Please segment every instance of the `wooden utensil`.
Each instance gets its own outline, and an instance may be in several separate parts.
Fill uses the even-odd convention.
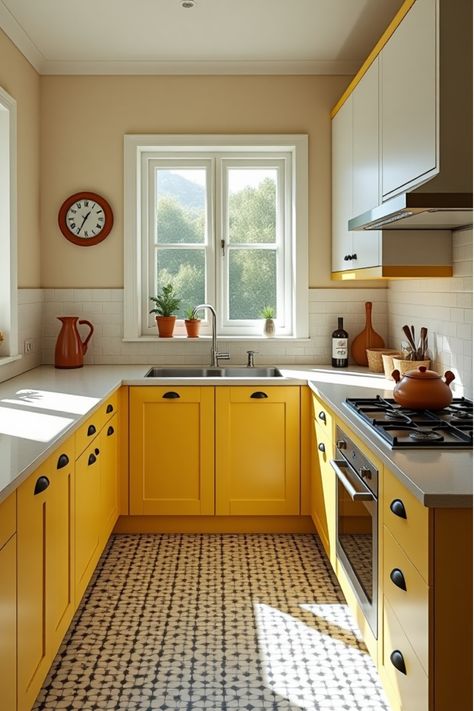
[[[418,350],[417,355],[418,359],[421,360],[425,358],[427,349],[427,327],[421,327],[420,332],[420,341]]]
[[[403,325],[402,329],[407,338],[413,353],[412,358],[408,357],[407,355],[407,359],[416,359],[417,349],[411,330],[408,325]]]
[[[376,333],[372,326],[371,320],[372,308],[372,302],[365,302],[366,316],[366,322],[364,330],[354,338],[351,348],[351,354],[355,364],[368,366],[367,349],[374,348],[383,348],[385,344],[383,339],[380,335]]]

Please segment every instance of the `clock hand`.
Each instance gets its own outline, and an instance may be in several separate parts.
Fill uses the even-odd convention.
[[[86,221],[90,215],[91,213],[91,211],[89,211],[85,216],[79,229],[81,231]]]

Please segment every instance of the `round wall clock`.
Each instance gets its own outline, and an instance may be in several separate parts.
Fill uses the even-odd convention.
[[[113,227],[113,214],[109,203],[102,197],[95,193],[82,191],[75,194],[66,199],[59,210],[58,223],[62,233],[68,240],[77,245],[84,246],[91,246],[99,243],[107,237]]]

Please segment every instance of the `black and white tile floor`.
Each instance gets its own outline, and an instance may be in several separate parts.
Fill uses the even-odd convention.
[[[236,709],[243,711],[389,711],[374,668],[317,538],[311,535],[194,535],[115,535],[111,540],[36,703],[34,711],[72,710],[91,711],[102,709],[130,711],[216,711]]]

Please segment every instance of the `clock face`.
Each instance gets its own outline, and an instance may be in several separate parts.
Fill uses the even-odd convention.
[[[82,192],[71,196],[62,204],[58,217],[58,223],[62,233],[67,239],[77,245],[84,246],[91,246],[99,243],[110,233],[113,223],[113,213],[107,201],[96,193]]]

